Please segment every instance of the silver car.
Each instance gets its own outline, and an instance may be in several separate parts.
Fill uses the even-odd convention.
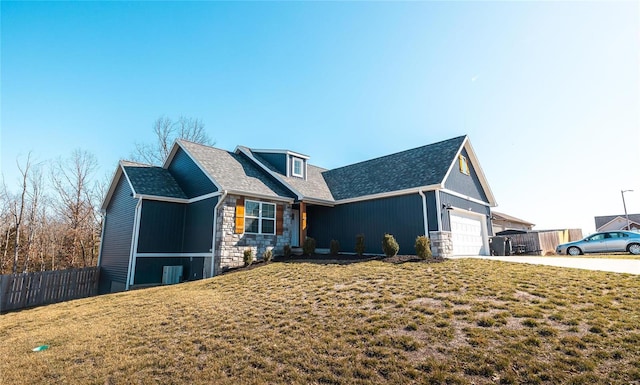
[[[628,252],[635,255],[640,255],[640,233],[629,231],[610,231],[606,232],[602,232],[591,235],[581,240],[558,245],[555,252],[560,255],[565,254],[574,256],[588,253]]]

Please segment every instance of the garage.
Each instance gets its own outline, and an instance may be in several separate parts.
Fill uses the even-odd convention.
[[[483,225],[484,216],[470,214],[459,212],[450,212],[450,220],[452,236],[453,250],[453,255],[486,255],[485,247],[486,231],[486,225]]]

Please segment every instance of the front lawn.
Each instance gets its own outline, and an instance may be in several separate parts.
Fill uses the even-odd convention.
[[[303,263],[273,263],[201,281],[79,300],[0,316],[0,384],[119,384],[124,383],[157,384],[398,384],[403,383],[460,384],[519,383],[627,384],[640,381],[640,281],[638,276],[470,259],[431,264],[423,263],[392,264],[376,261],[344,265]],[[48,350],[33,353],[31,349],[42,344],[51,345]]]

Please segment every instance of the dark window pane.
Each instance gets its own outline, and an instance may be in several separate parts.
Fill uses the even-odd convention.
[[[265,218],[275,218],[275,205],[270,204],[266,203],[263,203],[262,208],[262,217]]]
[[[245,219],[245,232],[252,233],[258,233],[258,219],[246,218]]]
[[[259,216],[259,212],[260,206],[258,202],[255,202],[247,201],[245,207],[246,209],[245,216],[257,217]]]
[[[265,234],[274,234],[275,232],[275,221],[273,220],[267,219],[263,219],[262,222],[262,233]]]

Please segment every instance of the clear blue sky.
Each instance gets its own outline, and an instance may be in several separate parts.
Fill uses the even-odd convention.
[[[640,8],[638,2],[134,2],[1,2],[1,15],[1,169],[9,186],[16,183],[15,159],[32,151],[41,162],[68,155],[78,147],[94,153],[100,163],[99,178],[112,173],[119,158],[128,158],[136,142],[152,140],[151,123],[160,116],[201,118],[219,147],[232,151],[238,144],[261,148],[285,148],[311,155],[312,164],[332,168],[468,133],[500,207],[495,209],[534,222],[538,228],[580,227],[586,232],[594,231],[593,216],[622,213],[621,188],[636,190],[626,194],[628,211],[640,213]]]

